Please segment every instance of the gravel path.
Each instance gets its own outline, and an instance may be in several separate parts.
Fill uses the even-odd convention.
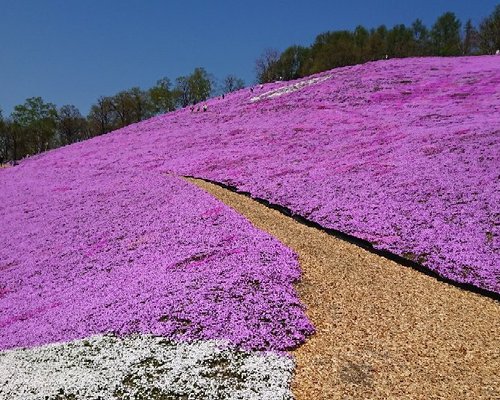
[[[246,197],[202,181],[189,180],[215,196],[248,218],[255,226],[268,232],[298,253],[303,273],[302,280],[297,286],[301,299],[308,307],[308,315],[316,326],[317,333],[294,352],[297,366],[293,389],[297,399],[500,399],[500,306],[495,301],[451,286],[385,259],[312,228],[307,227]]]

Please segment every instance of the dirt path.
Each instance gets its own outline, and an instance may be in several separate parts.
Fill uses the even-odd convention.
[[[244,196],[202,181],[189,179],[195,184],[207,191],[248,218],[255,226],[268,232],[298,253],[303,271],[303,279],[297,286],[301,299],[308,307],[308,313],[318,332],[294,352],[297,368],[293,388],[298,400],[327,399],[500,399],[500,305],[495,301],[451,286],[368,252],[358,247],[301,224]]]

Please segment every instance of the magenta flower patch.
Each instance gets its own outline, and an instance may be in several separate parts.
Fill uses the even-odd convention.
[[[268,84],[251,92],[247,89],[208,102],[208,112],[198,113],[181,110],[106,135],[32,158],[0,172],[0,349],[71,340],[101,333],[142,333],[163,335],[177,339],[225,339],[249,349],[283,350],[300,344],[313,330],[291,284],[301,275],[295,255],[276,240],[252,227],[246,220],[205,193],[173,175],[193,175],[230,184],[259,197],[284,206],[325,227],[338,229],[423,264],[446,277],[499,293],[499,237],[500,57],[477,57],[392,60],[339,69],[295,82]]]
[[[233,185],[253,195],[287,207],[293,211],[328,228],[333,228],[372,242],[378,248],[388,250],[424,265],[445,277],[500,293],[499,214],[500,195],[498,174],[500,163],[500,57],[476,57],[406,59],[383,61],[334,70],[294,82],[285,82],[257,87],[252,93],[247,89],[208,103],[208,113],[177,112],[119,131],[113,138],[135,148],[137,167],[168,169],[175,173],[197,176]]]
[[[313,330],[291,284],[301,276],[295,255],[275,239],[251,226],[248,221],[206,193],[178,178],[127,167],[127,161],[108,163],[101,156],[115,151],[98,141],[93,141],[96,151],[90,154],[86,144],[69,147],[1,172],[0,214],[2,225],[0,236],[0,349],[31,346],[86,337],[98,333],[147,333],[181,339],[224,339],[248,349],[282,350],[298,345]]]

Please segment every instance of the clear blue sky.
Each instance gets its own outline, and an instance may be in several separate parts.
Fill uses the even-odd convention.
[[[352,29],[359,24],[369,28],[384,24],[390,27],[398,23],[408,24],[420,17],[429,28],[444,11],[454,11],[463,22],[470,17],[475,24],[491,13],[498,0],[361,0],[331,1],[213,0],[198,1],[138,0],[0,0],[0,106],[7,115],[14,106],[33,96],[39,96],[57,105],[74,104],[86,115],[91,104],[101,95],[112,95],[121,90],[136,86],[148,88],[165,75],[173,81],[177,76],[188,74],[199,65],[220,79],[231,72],[244,79],[247,84],[254,81],[254,61],[266,47],[282,50],[292,44],[310,45],[317,34],[328,30]]]

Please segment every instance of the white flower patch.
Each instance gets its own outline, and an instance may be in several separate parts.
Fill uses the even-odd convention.
[[[98,336],[67,343],[53,344],[30,349],[11,350],[0,352],[0,399],[42,400],[107,399],[249,399],[281,400],[293,398],[290,388],[294,363],[290,358],[273,354],[255,353],[238,350],[221,341],[201,341],[189,343],[172,342],[159,337],[144,335],[135,335],[130,337]]]
[[[305,80],[286,86],[266,92],[258,96],[255,96],[250,99],[251,102],[255,102],[260,101],[266,99],[278,97],[286,94],[295,92],[304,88],[330,79],[333,75],[327,75],[318,77]]]

